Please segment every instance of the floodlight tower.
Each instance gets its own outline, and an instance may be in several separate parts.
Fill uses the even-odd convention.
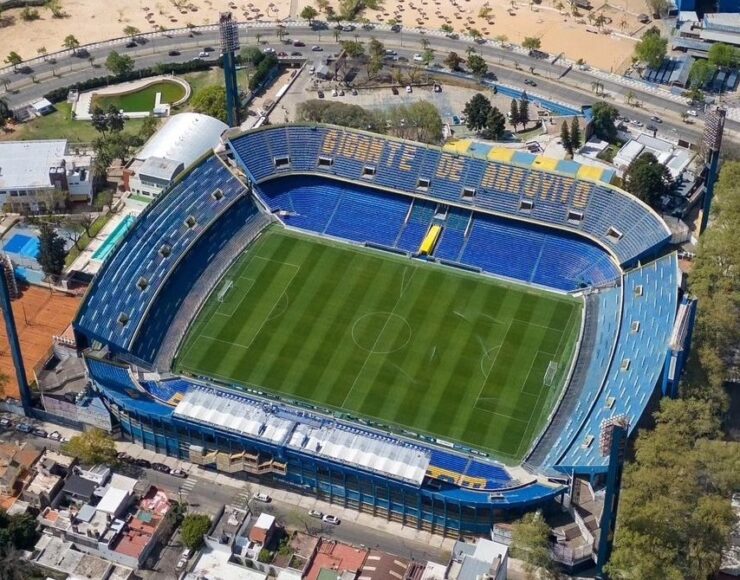
[[[702,142],[707,170],[704,199],[699,234],[703,233],[707,226],[711,205],[713,199],[715,182],[717,177],[721,146],[726,113],[726,109],[718,108],[709,113],[705,120],[705,128]]]
[[[240,117],[239,113],[240,105],[240,101],[237,82],[236,69],[236,53],[240,47],[239,42],[238,25],[232,18],[231,12],[221,12],[219,19],[220,45],[223,60],[223,64],[226,92],[226,102],[227,122],[230,127],[234,127],[240,125]]]
[[[11,304],[10,293],[6,273],[3,269],[0,273],[0,308],[3,312],[7,335],[12,358],[14,366],[23,409],[26,416],[30,416],[31,412],[32,404],[31,394],[25,371],[21,349]],[[11,270],[10,275],[13,275]]]

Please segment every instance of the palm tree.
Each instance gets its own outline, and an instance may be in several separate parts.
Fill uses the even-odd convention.
[[[23,62],[22,58],[16,51],[11,51],[6,58],[4,62],[12,66],[14,71],[17,72],[17,66]]]
[[[429,40],[425,37],[422,37],[420,40],[420,44],[423,50],[425,50],[429,48],[430,44]]]
[[[42,46],[37,49],[37,54],[42,57],[45,62],[47,58],[47,51],[46,47]]]
[[[339,40],[341,36],[341,30],[339,29],[334,29],[334,33],[333,31],[335,42],[339,43]]]
[[[262,35],[260,32],[256,32],[255,35],[256,43],[259,45],[261,42]]]

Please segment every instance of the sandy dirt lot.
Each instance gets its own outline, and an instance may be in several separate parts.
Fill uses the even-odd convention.
[[[563,53],[573,60],[582,58],[591,65],[607,70],[620,71],[626,66],[642,27],[636,17],[646,11],[644,0],[617,0],[613,3],[597,0],[592,9],[575,16],[568,13],[568,0],[544,0],[540,5],[519,0],[387,0],[381,11],[367,11],[365,17],[371,22],[399,21],[407,30],[422,26],[428,29],[437,29],[446,23],[460,34],[475,28],[486,38],[506,39],[513,43],[520,43],[525,37],[533,36],[541,38],[542,49],[553,54]],[[48,8],[39,8],[40,19],[26,23],[20,17],[20,9],[6,10],[3,14],[3,26],[0,30],[0,56],[16,50],[25,59],[36,57],[38,49],[43,47],[50,53],[60,50],[65,37],[72,33],[83,44],[122,36],[125,26],[133,26],[144,32],[216,23],[220,11],[231,10],[239,21],[275,21],[298,17],[304,6],[313,4],[312,0],[293,0],[287,1],[253,0],[249,2],[222,0],[108,0],[103,4],[98,0],[61,0],[66,18],[53,18]],[[601,13],[606,19],[599,32],[594,24]]]

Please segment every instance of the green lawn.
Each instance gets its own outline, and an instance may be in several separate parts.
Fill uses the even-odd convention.
[[[29,140],[52,139],[66,139],[71,143],[90,143],[100,135],[93,127],[90,122],[71,119],[71,104],[64,102],[56,105],[56,112],[33,120],[27,123],[12,126],[12,130],[0,133],[0,140]],[[130,133],[137,133],[143,123],[143,119],[128,119],[125,123],[125,130]]]
[[[171,104],[183,98],[185,94],[185,89],[179,83],[166,81],[162,81],[133,92],[122,95],[98,96],[94,97],[93,102],[93,106],[99,106],[104,109],[108,108],[112,104],[118,109],[127,112],[146,112],[150,111],[154,108],[156,99],[156,94],[161,92],[161,102]]]
[[[544,423],[557,398],[572,357],[579,328],[581,303],[575,299],[507,284],[476,275],[288,232],[276,227],[261,237],[240,259],[214,291],[186,339],[176,365],[178,370],[272,391],[289,400],[299,400],[355,416],[363,416],[384,425],[432,435],[487,450],[506,462],[520,459]],[[546,386],[545,374],[552,361],[558,367]],[[229,280],[234,284],[221,301],[218,295]]]

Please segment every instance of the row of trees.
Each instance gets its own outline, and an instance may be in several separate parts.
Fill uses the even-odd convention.
[[[496,140],[501,140],[504,136],[506,132],[505,126],[506,120],[500,110],[491,104],[490,100],[481,93],[476,93],[471,100],[467,102],[463,110],[466,117],[466,126],[471,130],[480,133],[484,138]]]
[[[728,397],[724,388],[740,339],[740,310],[737,305],[740,285],[740,237],[736,235],[740,225],[740,162],[725,162],[717,184],[711,226],[700,238],[693,270],[689,277],[689,288],[698,300],[698,310],[691,357],[679,400],[664,400],[656,417],[656,428],[650,432],[641,432],[636,444],[635,460],[625,471],[614,550],[609,570],[613,577],[668,578],[705,578],[714,576],[719,568],[722,551],[726,548],[734,517],[730,505],[730,495],[740,489],[740,443],[724,440],[721,427],[728,410]]]
[[[565,119],[561,126],[560,138],[563,147],[570,156],[574,155],[574,151],[580,147],[581,137],[580,125],[577,117],[573,117],[569,128],[567,121]]]
[[[400,105],[377,111],[368,110],[358,105],[314,99],[301,103],[298,108],[298,118],[304,121],[328,123],[386,134],[427,143],[435,144],[441,142],[443,123],[438,111],[433,104],[423,101],[416,102],[406,105]]]

